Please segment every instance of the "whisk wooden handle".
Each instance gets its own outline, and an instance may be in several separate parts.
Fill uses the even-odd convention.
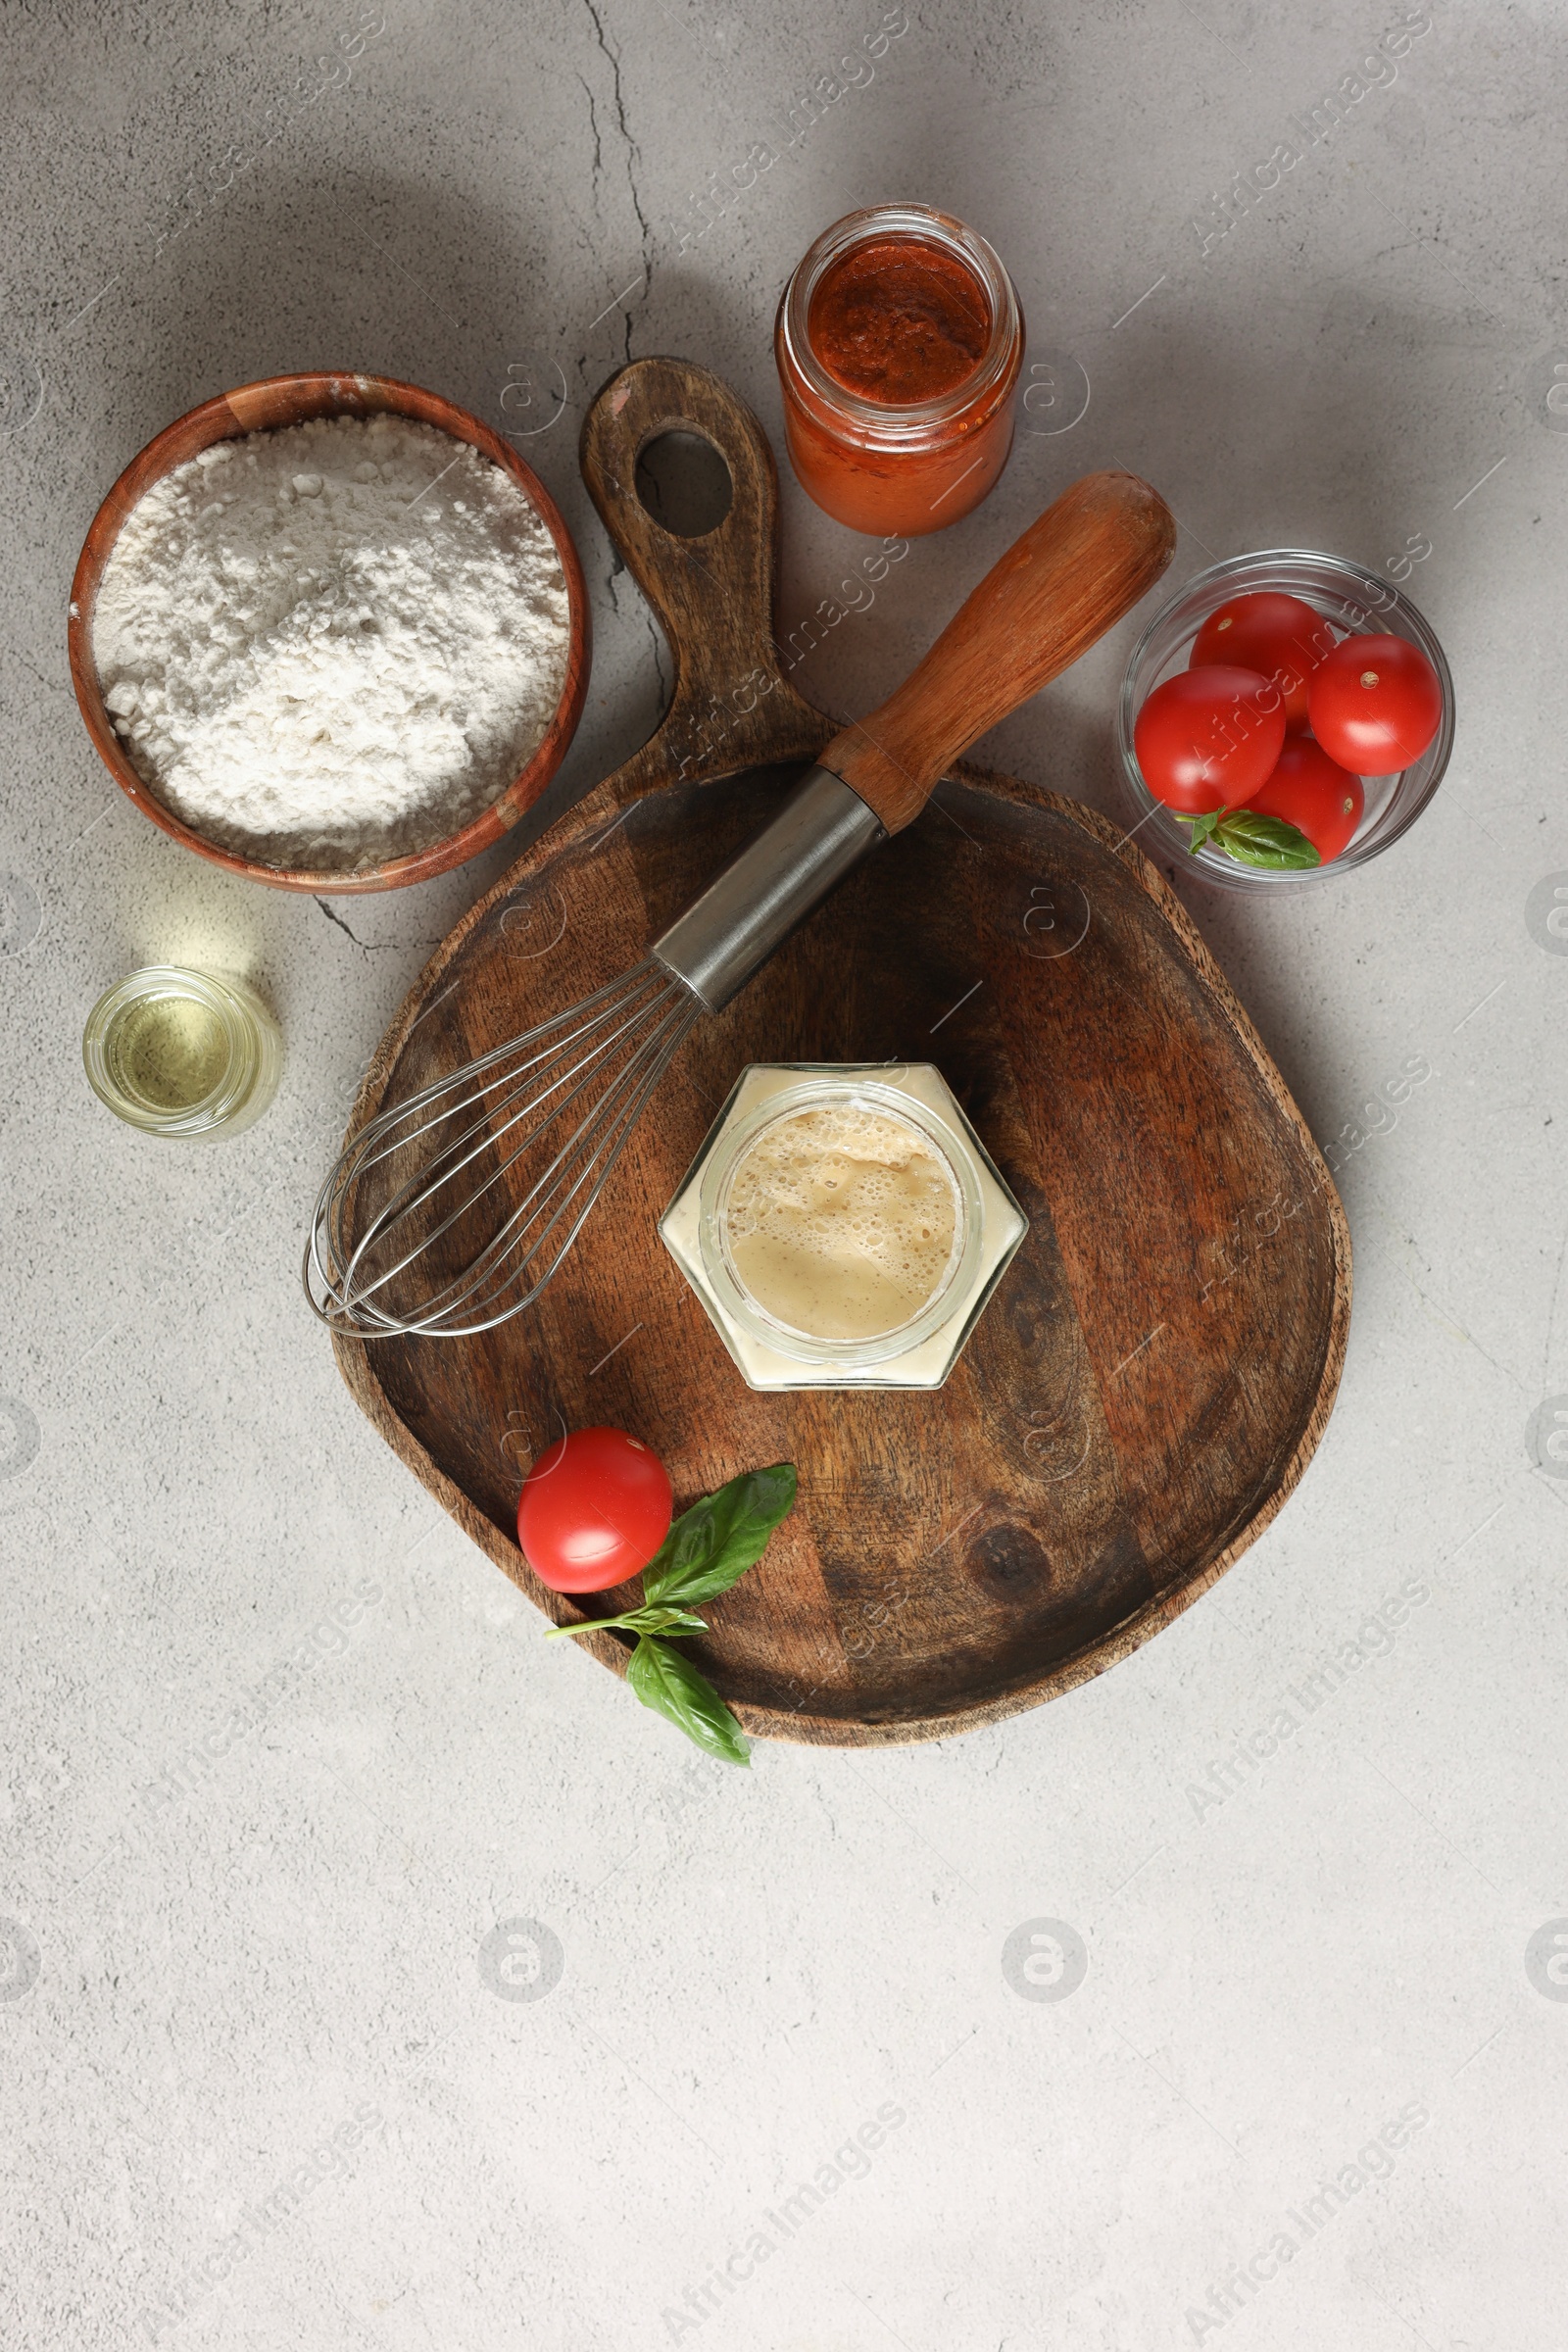
[[[990,728],[1070,664],[1141,598],[1168,564],[1175,541],[1175,522],[1158,493],[1134,474],[1107,469],[1087,475],[1069,487],[1006,553],[977,586],[909,677],[874,712],[845,728],[820,756],[820,763],[846,781],[876,812],[889,834],[910,823],[954,760]]]

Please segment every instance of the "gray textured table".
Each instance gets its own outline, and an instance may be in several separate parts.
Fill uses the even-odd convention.
[[[1568,431],[1557,128],[1568,106],[1560,11],[1262,11],[1220,0],[1082,13],[597,0],[563,9],[44,5],[5,16],[0,402],[6,1215],[0,1493],[6,1670],[0,1759],[5,2342],[48,2347],[623,2347],[696,2341],[772,2352],[1267,2345],[1275,2352],[1556,2352],[1562,2339],[1568,1905],[1561,1829],[1567,1464],[1547,1445],[1568,1402],[1562,1156],[1568,950],[1561,574]],[[1106,1680],[983,1737],[864,1756],[766,1746],[748,1777],[710,1766],[537,1621],[356,1414],[294,1279],[301,1224],[359,1069],[425,953],[504,858],[403,895],[313,906],[225,880],[157,834],[107,782],[72,706],[63,631],[73,559],[107,483],[165,421],[216,389],[293,366],[351,365],[413,378],[517,431],[579,539],[598,646],[587,716],[541,823],[649,731],[663,651],[576,477],[582,403],[625,355],[671,350],[715,367],[778,428],[768,330],[783,275],[829,219],[898,193],[954,209],[999,245],[1023,293],[1034,358],[1076,361],[1093,398],[1067,431],[1027,431],[993,501],[911,555],[800,672],[816,700],[868,708],[1005,542],[1076,472],[1118,462],[1155,480],[1184,526],[1177,568],[1282,541],[1334,548],[1405,580],[1449,649],[1462,711],[1451,773],[1413,835],[1364,874],[1259,908],[1181,885],[1321,1138],[1413,1054],[1435,1073],[1341,1176],[1356,1245],[1356,1311],[1339,1410],[1298,1496],[1219,1590]],[[77,1040],[97,992],[140,961],[182,957],[249,968],[287,1033],[283,1093],[256,1131],[207,1152],[122,1132],[86,1093]],[[1105,722],[1131,621],[980,755],[1111,808]],[[834,590],[858,545],[784,483],[786,625]],[[564,414],[520,403],[561,369]]]

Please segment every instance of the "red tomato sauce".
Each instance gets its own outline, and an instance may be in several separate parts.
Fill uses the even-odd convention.
[[[830,268],[810,298],[808,325],[809,343],[821,368],[846,389],[863,399],[889,406],[905,406],[938,398],[957,388],[975,369],[986,351],[992,326],[986,294],[975,275],[954,254],[907,236],[873,240],[856,247]]]
[[[784,289],[774,329],[787,448],[798,478],[816,504],[850,528],[876,535],[909,537],[942,529],[972,510],[997,481],[1012,444],[1014,392],[1022,364],[1024,327],[1014,289],[992,248],[961,223],[924,206],[870,207],[832,225],[808,252]]]

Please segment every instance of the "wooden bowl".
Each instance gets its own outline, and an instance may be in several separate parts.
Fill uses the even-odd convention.
[[[549,492],[510,446],[469,414],[428,391],[399,381],[346,372],[309,372],[264,379],[215,397],[178,418],[147,445],[112,486],[88,531],[74,578],[69,622],[70,663],[75,694],[87,729],[108,769],[137,808],[167,834],[220,867],[272,887],[328,896],[385,890],[426,880],[465,862],[502,837],[542,794],[563,760],[579,721],[587,688],[591,641],[589,608],[578,556]],[[167,808],[129,760],[106,710],[91,648],[92,612],[107,559],[130,511],[155,483],[216,442],[322,416],[367,416],[384,411],[437,427],[499,465],[530,499],[550,531],[564,573],[570,613],[567,665],[560,701],[545,736],[521,771],[481,814],[445,840],[377,866],[340,872],[281,868],[250,859],[210,842]]]

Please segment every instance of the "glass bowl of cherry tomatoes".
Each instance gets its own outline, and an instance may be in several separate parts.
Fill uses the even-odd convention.
[[[1209,881],[1243,891],[1305,885],[1365,862],[1404,834],[1435,793],[1449,760],[1454,730],[1453,683],[1441,645],[1420,611],[1392,584],[1348,559],[1285,548],[1228,560],[1194,577],[1155,615],[1131,655],[1117,707],[1117,746],[1140,839],[1152,857],[1182,856]]]

